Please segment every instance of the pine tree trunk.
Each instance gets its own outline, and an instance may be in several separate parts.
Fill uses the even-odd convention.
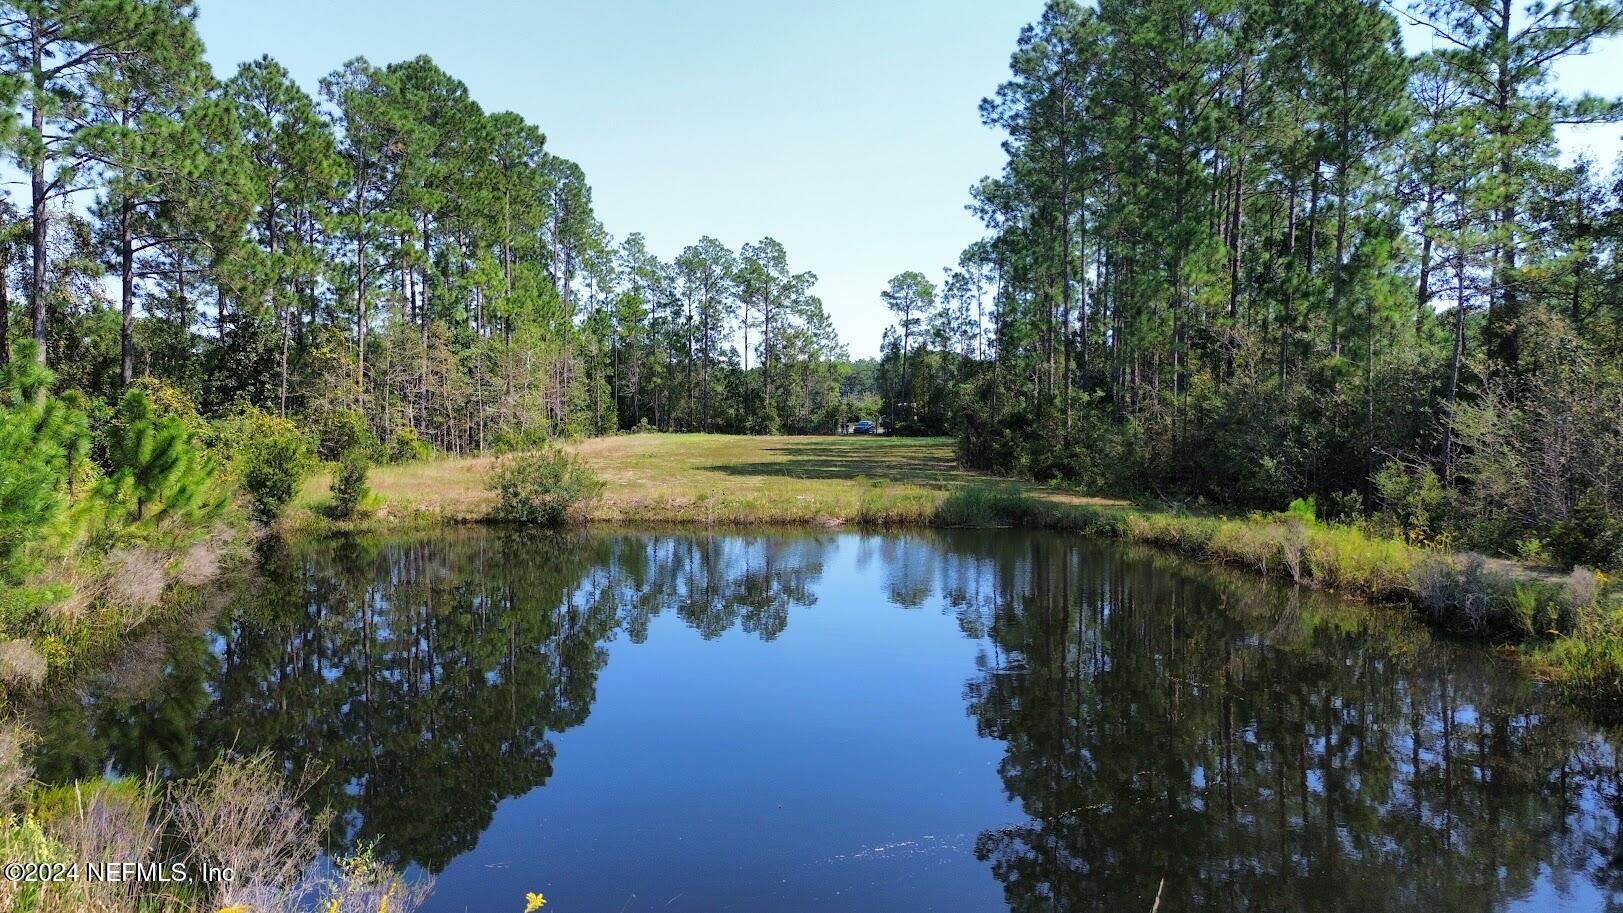
[[[121,353],[120,362],[122,384],[127,387],[132,383],[134,366],[133,321],[134,291],[134,256],[131,220],[133,205],[126,195],[119,203],[119,240],[121,317],[120,344]]]
[[[1456,250],[1454,267],[1457,297],[1453,346],[1451,355],[1449,377],[1446,392],[1445,422],[1443,431],[1442,452],[1443,475],[1445,484],[1453,484],[1453,435],[1459,378],[1465,343],[1466,311],[1465,268],[1463,248]]]
[[[36,360],[42,365],[46,363],[48,336],[46,299],[48,219],[47,199],[48,189],[45,174],[44,154],[35,155],[31,170],[31,210],[32,274],[30,288],[33,333],[36,344]],[[41,32],[45,25],[38,18],[30,17],[29,26],[34,83],[31,101],[31,127],[43,141],[44,119],[43,50]]]
[[[10,302],[9,297],[9,272],[10,254],[9,245],[0,245],[0,367],[10,363],[11,355],[9,336]]]
[[[367,163],[361,162],[356,199],[357,227],[356,245],[357,275],[356,304],[357,314],[356,320],[357,360],[356,389],[358,401],[364,390],[366,331],[367,320],[366,303],[367,264],[366,259],[366,220],[365,197],[368,188],[369,174]]]

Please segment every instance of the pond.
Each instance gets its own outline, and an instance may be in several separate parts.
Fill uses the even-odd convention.
[[[271,752],[291,768],[323,770],[309,801],[336,811],[331,846],[365,847],[437,883],[428,911],[517,911],[526,891],[543,891],[556,911],[1151,911],[1266,910],[1600,910],[1619,904],[1619,774],[1614,735],[1564,711],[1489,649],[1446,642],[1388,609],[1361,606],[1118,545],[1045,532],[639,534],[616,531],[561,536],[505,529],[453,529],[404,538],[334,539],[283,547],[264,556],[259,579],[214,628],[132,656],[103,687],[53,711],[39,772],[51,780],[112,772],[184,774],[224,750]]]

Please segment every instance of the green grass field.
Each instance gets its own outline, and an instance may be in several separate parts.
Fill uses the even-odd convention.
[[[928,522],[950,490],[984,476],[957,468],[949,438],[808,437],[683,434],[646,434],[591,439],[572,446],[606,482],[604,494],[590,512],[595,521],[737,523],[887,523]],[[428,514],[451,520],[476,520],[487,514],[494,500],[485,483],[496,458],[478,457],[373,468],[370,483],[386,517]],[[328,480],[323,476],[311,480],[300,502],[307,509],[326,497]],[[1030,486],[1029,491],[1062,500],[1093,500]]]

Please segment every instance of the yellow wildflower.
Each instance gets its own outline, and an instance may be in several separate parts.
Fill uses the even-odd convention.
[[[337,897],[331,899],[324,913],[340,913],[340,901]]]
[[[526,904],[524,913],[532,913],[542,907],[546,904],[546,900],[541,893],[526,892]]]
[[[249,908],[244,905],[232,905],[232,906],[221,908],[217,913],[250,913]]]
[[[394,890],[394,886],[392,884],[381,899],[379,904],[378,913],[388,913],[390,904],[390,898]]]

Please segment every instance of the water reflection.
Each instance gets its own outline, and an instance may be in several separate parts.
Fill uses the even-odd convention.
[[[1525,679],[1477,649],[1440,643],[1381,609],[1362,609],[1144,552],[1054,535],[582,535],[564,538],[516,531],[464,530],[409,538],[331,540],[268,553],[258,583],[215,632],[182,641],[147,681],[98,691],[54,709],[40,771],[56,780],[102,770],[186,772],[223,750],[272,752],[290,771],[325,770],[310,801],[339,812],[330,842],[338,850],[373,842],[382,857],[437,872],[475,847],[503,800],[542,788],[553,774],[556,736],[587,722],[615,638],[656,650],[655,619],[673,617],[708,640],[734,630],[762,644],[786,637],[798,620],[839,611],[934,611],[980,646],[962,693],[974,730],[1003,744],[997,775],[1020,818],[986,823],[959,864],[991,870],[1011,911],[1149,910],[1160,895],[1163,910],[1494,910],[1564,892],[1578,909],[1615,907],[1618,788],[1609,738],[1549,705]]]
[[[981,833],[975,854],[993,867],[1011,910],[1148,910],[1159,894],[1179,910],[1491,910],[1530,894],[1541,877],[1554,885],[1589,878],[1608,882],[1615,835],[1612,752],[1560,713],[1547,712],[1528,684],[1470,652],[1428,643],[1423,631],[1393,624],[1389,613],[1301,598],[1301,594],[1189,569],[1160,557],[1033,539],[1020,559],[991,554],[983,561],[999,583],[991,596],[960,602],[989,638],[983,674],[965,688],[969,708],[982,732],[1007,743],[999,774],[1030,820]]]

